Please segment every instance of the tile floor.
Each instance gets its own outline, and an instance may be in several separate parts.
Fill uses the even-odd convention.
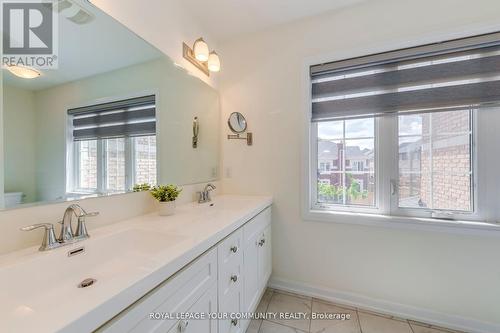
[[[330,303],[322,300],[276,290],[267,289],[258,307],[256,312],[289,312],[296,313],[300,312],[309,313],[329,313],[350,315],[350,320],[314,319],[281,319],[253,320],[245,333],[461,333],[459,332],[412,321],[362,310],[352,307]]]

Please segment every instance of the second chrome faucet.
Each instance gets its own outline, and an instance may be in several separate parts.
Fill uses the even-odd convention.
[[[205,187],[203,191],[199,192],[197,192],[198,196],[198,203],[201,203],[210,202],[211,200],[210,192],[216,189],[216,188],[213,184],[209,183],[205,186]]]
[[[45,232],[41,247],[39,249],[40,251],[44,251],[56,248],[79,241],[86,239],[90,237],[87,231],[85,222],[86,217],[98,216],[98,212],[87,213],[79,204],[71,204],[65,211],[61,223],[61,229],[59,237],[56,238],[53,224],[47,223],[35,224],[21,228],[22,231],[30,231],[39,228],[45,228]],[[73,232],[72,223],[73,217],[77,217],[78,221],[76,232]]]

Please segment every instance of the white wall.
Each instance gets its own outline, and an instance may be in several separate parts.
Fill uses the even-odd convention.
[[[220,83],[222,102],[223,187],[225,193],[268,194],[274,195],[273,222],[273,281],[278,285],[317,291],[341,300],[443,324],[479,331],[500,331],[500,326],[500,238],[485,237],[304,221],[301,217],[301,150],[307,107],[304,103],[309,87],[305,84],[306,62],[314,58],[319,63],[459,37],[500,30],[500,2],[493,0],[470,1],[464,0],[414,1],[382,0],[371,1],[333,13],[280,26],[273,29],[252,34],[220,45],[225,68]],[[254,134],[254,146],[224,139],[228,131],[226,121],[228,115],[235,111],[241,112],[247,117],[249,128]]]
[[[216,45],[213,39],[208,35],[182,6],[182,0],[150,0],[146,1],[128,0],[92,0],[92,3],[125,25],[137,34],[172,58],[178,64],[182,66],[204,81],[216,87],[218,74],[214,74],[208,77],[189,62],[182,57],[182,43],[184,42],[191,46],[198,37],[203,37],[208,44],[211,50],[216,49]]]
[[[33,92],[25,89],[17,88],[6,84],[3,86],[4,100],[4,108],[3,123],[7,125],[4,128],[4,154],[5,158],[4,171],[4,192],[23,192],[25,202],[31,202],[36,201],[35,158],[35,138],[36,132],[35,109],[35,100]]]

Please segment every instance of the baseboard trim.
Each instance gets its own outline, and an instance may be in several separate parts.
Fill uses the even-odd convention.
[[[271,277],[269,284],[270,288],[296,293],[336,303],[343,304],[389,315],[427,323],[434,325],[467,332],[476,333],[483,333],[500,332],[500,325],[493,323],[480,321],[473,319],[437,312],[425,309],[373,298],[354,293],[340,291],[275,277]]]

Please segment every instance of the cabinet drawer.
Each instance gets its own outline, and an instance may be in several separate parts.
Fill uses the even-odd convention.
[[[188,311],[210,288],[215,288],[217,276],[217,254],[216,249],[212,249],[155,288],[98,330],[96,332],[114,332],[121,333],[126,332],[147,333],[166,332],[178,322],[174,319],[158,320],[151,320],[149,316],[151,312],[168,313],[180,313]]]
[[[228,262],[225,266],[219,267],[218,286],[219,299],[222,300],[230,293],[234,290],[241,290],[242,283],[243,277],[243,258],[241,255]]]
[[[168,332],[169,333],[218,333],[217,327],[218,323],[216,319],[206,318],[208,319],[196,320],[181,320],[176,323]],[[188,311],[190,313],[206,313],[204,314],[215,313],[217,310],[217,294],[215,288],[212,288],[205,293]]]
[[[254,237],[256,233],[262,232],[271,222],[271,207],[268,207],[244,225],[243,230],[244,243],[246,244]]]
[[[242,291],[240,288],[239,290],[235,290],[229,293],[224,299],[220,301],[219,306],[219,312],[229,314],[234,313],[238,313],[242,312],[242,306],[243,302],[242,297]],[[222,319],[218,321],[218,325],[219,329],[218,333],[237,333],[242,331],[243,323],[241,320],[231,319]]]
[[[243,232],[241,228],[234,232],[221,242],[218,246],[218,259],[219,269],[221,269],[225,266],[229,264],[229,262],[235,258],[235,260],[239,260],[242,256],[243,249],[242,244]]]

